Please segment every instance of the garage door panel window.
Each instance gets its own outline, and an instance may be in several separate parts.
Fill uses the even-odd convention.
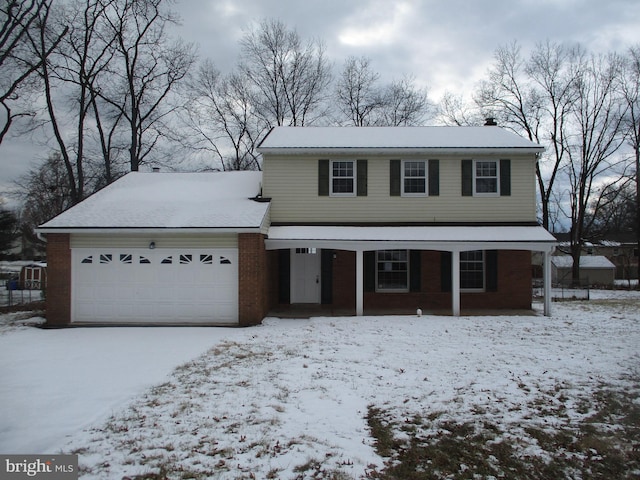
[[[173,264],[173,257],[171,256],[167,256],[169,257],[165,257],[161,262],[161,264]]]
[[[220,259],[219,263],[222,265],[230,265],[231,263],[231,262],[228,258],[221,256]]]
[[[151,264],[151,260],[141,255],[139,257],[139,264]]]
[[[92,264],[93,262],[93,256],[91,255],[88,256],[82,259],[81,263],[84,264]]]
[[[186,264],[190,264],[192,261],[192,255],[188,254],[181,254],[180,257],[179,262],[184,265]]]
[[[100,254],[100,264],[108,264],[112,262],[112,255],[110,254]]]
[[[132,255],[130,254],[120,254],[119,259],[120,257],[120,262],[124,264],[132,264]]]
[[[200,263],[208,265],[212,265],[213,263],[213,256],[209,254],[201,254],[200,257]]]

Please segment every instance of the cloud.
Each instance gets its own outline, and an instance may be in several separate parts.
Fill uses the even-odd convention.
[[[339,42],[352,47],[369,47],[379,45],[388,45],[394,43],[405,30],[415,10],[409,1],[394,3],[391,13],[388,10],[389,2],[373,2],[365,9],[345,20],[347,24],[356,24],[356,26],[347,26],[338,36]]]

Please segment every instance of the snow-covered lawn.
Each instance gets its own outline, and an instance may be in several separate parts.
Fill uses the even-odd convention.
[[[598,413],[597,399],[604,387],[638,396],[640,372],[640,292],[592,292],[591,301],[554,303],[554,316],[438,317],[353,317],[298,320],[266,319],[262,326],[243,329],[205,328],[100,328],[45,330],[13,324],[0,329],[0,453],[78,452],[84,478],[116,479],[159,471],[171,478],[357,478],[374,475],[385,467],[380,435],[372,436],[371,421],[382,421],[400,443],[412,436],[426,438],[441,433],[446,425],[494,425],[492,442],[513,444],[521,456],[548,457],[537,432],[573,427]]]

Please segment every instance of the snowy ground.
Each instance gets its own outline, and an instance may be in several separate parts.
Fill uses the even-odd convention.
[[[594,413],[590,400],[603,385],[628,391],[637,390],[640,363],[640,292],[591,291],[591,301],[553,303],[554,316],[444,317],[409,317],[317,318],[306,320],[266,319],[263,326],[244,329],[206,328],[100,328],[45,330],[24,326],[24,313],[0,316],[0,342],[0,453],[78,452],[84,478],[110,479],[161,471],[173,478],[318,478],[328,471],[336,478],[359,478],[383,468],[385,459],[379,456],[366,419],[372,407],[384,412],[389,422],[405,423],[418,416],[461,423],[481,420],[500,427],[502,441],[519,443],[526,455],[544,455],[534,442],[523,441],[528,426],[551,428],[576,423]],[[561,411],[562,415],[540,413]]]

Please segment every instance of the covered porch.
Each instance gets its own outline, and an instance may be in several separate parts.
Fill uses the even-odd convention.
[[[294,253],[315,253],[318,267],[300,268],[287,264],[284,269],[285,275],[290,273],[289,284],[280,287],[290,291],[293,296],[275,308],[283,314],[316,310],[321,314],[340,315],[415,314],[417,305],[426,314],[445,314],[457,316],[477,311],[484,314],[496,310],[516,310],[524,312],[527,308],[509,308],[510,304],[500,301],[506,296],[513,296],[514,289],[505,293],[504,285],[520,281],[519,291],[530,298],[531,252],[541,252],[543,256],[544,302],[544,315],[551,315],[551,256],[556,244],[556,239],[541,226],[271,226],[265,245],[266,250],[281,250],[284,260],[290,250],[294,262],[299,262]],[[405,290],[386,290],[382,293],[366,284],[368,259],[376,252],[399,252],[406,251],[406,281],[421,268],[409,268],[409,256],[432,270],[436,257],[442,277],[439,291],[415,290],[407,285]],[[483,265],[489,265],[489,259],[499,260],[502,272],[511,267],[510,278],[499,278],[504,291],[489,291],[490,274],[483,270],[483,289],[470,289],[464,271],[461,279],[461,261],[466,268],[469,254],[464,252],[487,252],[479,255]],[[334,264],[346,263],[353,275],[336,275],[337,282],[345,281],[344,287],[334,286],[327,280]],[[348,297],[347,303],[334,301],[330,292],[351,289],[350,280],[342,277],[350,277],[354,285],[353,298]],[[315,282],[320,296],[316,297],[298,293],[306,280],[312,290]],[[427,298],[435,300],[422,307],[421,300]],[[529,258],[526,262],[523,253],[528,253]]]

